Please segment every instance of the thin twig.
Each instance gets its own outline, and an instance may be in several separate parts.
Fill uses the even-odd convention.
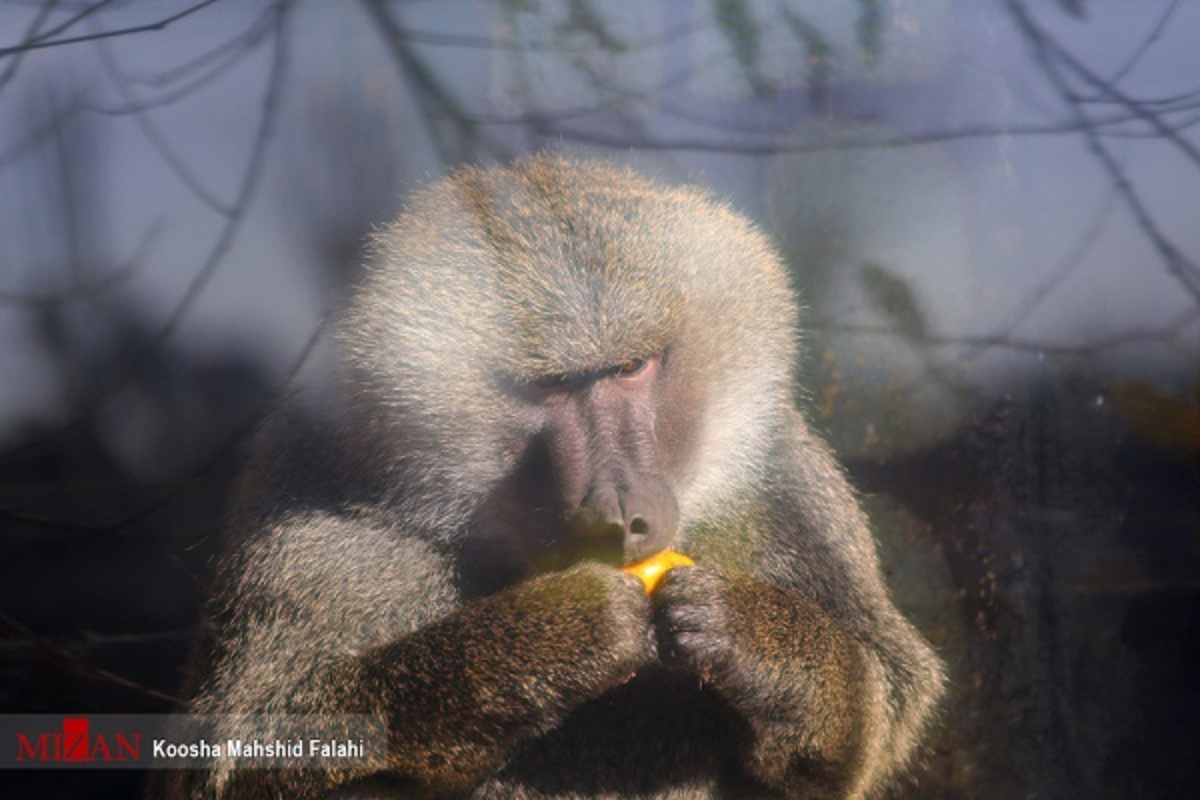
[[[215,3],[220,0],[205,0],[175,14],[158,21],[137,26],[60,39],[44,38],[58,33],[115,0],[102,0],[95,5],[86,9],[57,28],[31,40],[15,46],[0,48],[0,58],[33,50],[70,45],[103,39],[164,30],[174,23]]]

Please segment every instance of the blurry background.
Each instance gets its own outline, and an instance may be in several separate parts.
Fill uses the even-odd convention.
[[[1182,797],[1200,785],[1200,158],[1200,4],[1177,0],[954,3],[948,0],[785,0],[607,3],[591,0],[296,0],[0,0],[0,712],[137,712],[169,709],[219,538],[229,486],[250,430],[281,394],[302,387],[319,424],[333,360],[322,324],[356,274],[364,232],[395,214],[409,190],[463,162],[492,162],[540,148],[617,159],[665,179],[707,184],[771,233],[789,261],[806,306],[805,364],[796,390],[817,426],[831,438],[873,512],[895,597],[952,665],[953,694],[918,775],[897,796],[931,798]],[[3,797],[130,798],[141,786],[138,773],[0,773]]]

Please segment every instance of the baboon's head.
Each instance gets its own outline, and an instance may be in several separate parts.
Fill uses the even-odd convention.
[[[624,169],[542,155],[501,168],[465,169],[419,193],[395,224],[375,234],[372,265],[340,332],[349,353],[353,441],[373,462],[372,472],[383,474],[390,501],[444,542],[469,542],[477,564],[504,579],[588,556],[617,563],[638,559],[677,542],[692,521],[731,518],[760,490],[760,470],[777,426],[788,423],[795,308],[784,270],[772,250],[748,222],[697,189],[664,187]]]

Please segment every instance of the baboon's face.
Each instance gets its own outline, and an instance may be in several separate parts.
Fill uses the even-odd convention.
[[[659,437],[659,425],[674,427],[678,422],[664,405],[668,397],[671,365],[668,353],[646,358],[633,358],[598,369],[548,374],[534,380],[513,383],[512,394],[537,421],[508,478],[500,483],[485,502],[478,520],[491,547],[476,555],[489,563],[478,563],[479,570],[494,573],[498,563],[509,561],[509,570],[526,573],[557,569],[584,558],[619,565],[642,559],[671,545],[679,532],[679,509],[669,474],[668,437]],[[669,442],[679,444],[679,437],[672,435]]]
[[[567,547],[607,561],[627,563],[647,557],[669,545],[678,524],[678,507],[671,487],[666,482],[655,435],[659,384],[664,368],[662,355],[648,359],[633,359],[593,372],[547,376],[529,389],[532,401],[540,404],[547,416],[544,443],[548,454],[549,478],[567,513]]]

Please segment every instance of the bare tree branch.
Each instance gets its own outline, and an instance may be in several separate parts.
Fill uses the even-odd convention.
[[[141,33],[160,31],[164,30],[174,23],[218,2],[220,0],[204,0],[184,10],[152,23],[109,31],[104,31],[80,36],[57,39],[49,38],[64,31],[78,22],[113,2],[115,0],[100,0],[96,4],[87,8],[51,31],[14,46],[0,48],[0,58],[33,50],[70,45],[102,39],[120,37]]]
[[[25,32],[24,39],[27,40],[34,37],[44,22],[52,15],[59,4],[61,0],[51,0],[42,5],[35,16],[31,21]],[[17,54],[5,67],[3,72],[0,76],[0,90],[4,89],[15,76],[23,59],[24,54]]]
[[[392,16],[383,0],[363,0],[364,6],[380,32],[396,64],[411,82],[418,104],[425,112],[422,116],[430,132],[430,140],[441,155],[445,163],[455,163],[470,153],[478,143],[483,143],[495,155],[504,155],[507,149],[475,124],[466,108],[434,73],[421,58],[414,53],[405,38],[403,30]],[[453,152],[445,137],[437,128],[439,120],[452,125],[458,135],[463,152]]]
[[[1170,20],[1181,4],[1181,0],[1172,0],[1165,10],[1164,10],[1155,26],[1151,31],[1124,63],[1109,77],[1107,82],[1114,86],[1124,78],[1159,39],[1166,28]]]
[[[274,7],[268,7],[244,32],[191,60],[163,73],[150,76],[123,74],[119,83],[142,84],[156,87],[169,86],[176,82],[191,78],[181,85],[147,98],[141,98],[135,102],[112,106],[85,104],[87,110],[108,116],[125,116],[173,104],[215,81],[253,54],[264,38],[273,31]]]
[[[1188,141],[1168,129],[1156,115],[1145,110],[1140,104],[1121,93],[1088,70],[1055,42],[1036,25],[1020,0],[1007,0],[1007,5],[1016,23],[1030,45],[1036,63],[1078,123],[1086,145],[1109,176],[1119,194],[1124,200],[1136,223],[1159,253],[1167,269],[1196,300],[1200,302],[1200,270],[1194,262],[1182,253],[1160,229],[1149,212],[1129,177],[1105,144],[1097,129],[1060,71],[1052,56],[1061,61],[1092,86],[1112,97],[1163,134],[1164,138],[1175,144],[1196,164],[1200,166],[1200,155]]]
[[[1116,194],[1115,190],[1109,192],[1066,255],[1055,268],[1049,270],[1048,275],[1027,293],[1012,315],[998,326],[987,338],[986,344],[974,346],[966,355],[970,358],[976,357],[994,342],[1009,340],[1013,332],[1052,296],[1054,292],[1083,262],[1085,257],[1098,240],[1111,214]]]
[[[978,352],[989,349],[1007,350],[1046,355],[1071,356],[1094,356],[1134,344],[1145,343],[1172,344],[1172,339],[1181,336],[1186,329],[1200,320],[1200,306],[1190,306],[1160,327],[1131,329],[1077,344],[1065,344],[1060,341],[1015,337],[1009,334],[959,335],[928,333],[922,341],[932,346],[960,348],[964,346],[972,347]],[[815,318],[809,320],[809,326],[815,330],[825,330],[884,337],[892,339],[902,334],[895,325],[847,322],[831,319]],[[1193,346],[1186,350],[1188,358],[1194,359],[1197,355]]]
[[[161,327],[127,361],[123,368],[115,369],[106,384],[98,388],[76,417],[64,423],[53,435],[61,435],[80,426],[100,400],[114,391],[143,370],[163,344],[173,336],[181,323],[216,273],[240,230],[246,211],[258,185],[268,143],[272,134],[288,61],[286,26],[290,4],[282,0],[273,6],[275,13],[273,40],[275,48],[263,98],[259,124],[235,199],[224,214],[225,222],[213,245],[197,272]],[[11,449],[6,455],[15,456],[41,445],[46,437],[39,437]]]
[[[227,216],[233,213],[233,207],[221,200],[214,191],[205,186],[201,179],[175,151],[167,137],[162,133],[141,102],[135,96],[116,58],[104,41],[100,41],[97,48],[102,62],[118,88],[130,109],[137,109],[131,114],[134,120],[152,147],[171,171],[198,200],[216,213]]]

